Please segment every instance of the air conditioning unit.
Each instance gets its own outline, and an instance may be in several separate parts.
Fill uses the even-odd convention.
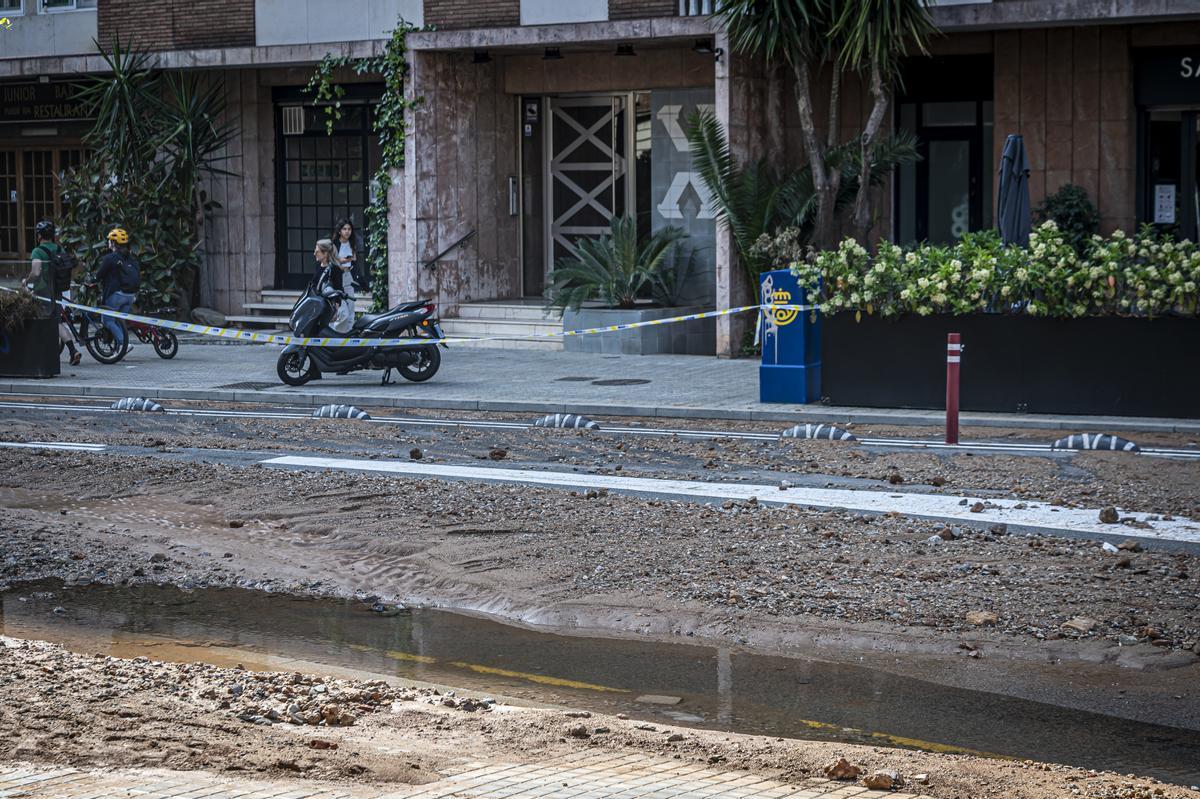
[[[305,133],[305,118],[303,106],[286,106],[282,108],[283,123],[283,133],[285,136],[294,135],[299,135]]]

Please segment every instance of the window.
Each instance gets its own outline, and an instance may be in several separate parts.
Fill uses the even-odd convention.
[[[992,65],[990,57],[958,56],[913,61],[906,68],[904,91],[897,108],[896,128],[916,136],[920,158],[916,163],[903,164],[897,171],[894,189],[894,238],[903,245],[924,241],[936,244],[952,244],[968,232],[992,227],[993,151]]]
[[[19,15],[23,14],[23,0],[0,0],[0,13],[7,15]]]
[[[97,0],[41,0],[43,13],[48,13],[78,10],[95,9],[97,5]]]
[[[714,0],[679,0],[679,16],[694,16],[709,15],[713,13]]]

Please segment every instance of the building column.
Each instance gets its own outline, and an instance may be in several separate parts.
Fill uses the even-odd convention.
[[[716,46],[725,51],[715,69],[715,94],[716,116],[728,139],[732,154],[744,165],[760,155],[767,144],[767,131],[771,124],[783,125],[783,120],[770,121],[766,118],[767,98],[767,82],[759,62],[732,53],[727,35],[721,32],[716,38]],[[718,310],[750,304],[755,293],[727,226],[718,223],[716,234],[716,306]],[[720,357],[738,357],[747,331],[752,330],[756,319],[752,312],[718,317],[716,329],[716,354]]]

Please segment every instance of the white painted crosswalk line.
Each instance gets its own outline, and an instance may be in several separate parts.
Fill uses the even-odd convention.
[[[1004,524],[1012,527],[1104,537],[1134,537],[1200,544],[1200,524],[1187,520],[1149,521],[1146,513],[1123,514],[1151,526],[1137,529],[1099,522],[1099,509],[1055,507],[1043,502],[977,497],[964,499],[954,495],[801,487],[780,490],[778,486],[660,479],[547,471],[308,456],[283,456],[262,461],[263,465],[373,472],[448,480],[478,480],[565,488],[609,490],[695,500],[714,499],[748,500],[752,497],[763,503],[795,505],[823,509],[841,509],[871,513],[895,512],[908,516],[978,524]],[[976,501],[985,504],[981,512],[970,511]]]

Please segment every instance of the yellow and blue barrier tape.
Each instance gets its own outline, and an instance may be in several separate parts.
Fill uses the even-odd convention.
[[[98,314],[136,323],[203,335],[255,343],[320,347],[392,347],[444,343],[449,344],[504,340],[552,339],[574,336],[617,332],[650,326],[724,316],[750,311],[812,311],[815,306],[775,304],[750,305],[673,317],[591,328],[550,333],[503,336],[440,338],[420,337],[412,338],[338,337],[308,337],[234,329],[161,319],[108,309],[83,305],[62,299],[52,301],[63,306],[91,314]],[[39,301],[52,302],[47,298],[38,296]]]

